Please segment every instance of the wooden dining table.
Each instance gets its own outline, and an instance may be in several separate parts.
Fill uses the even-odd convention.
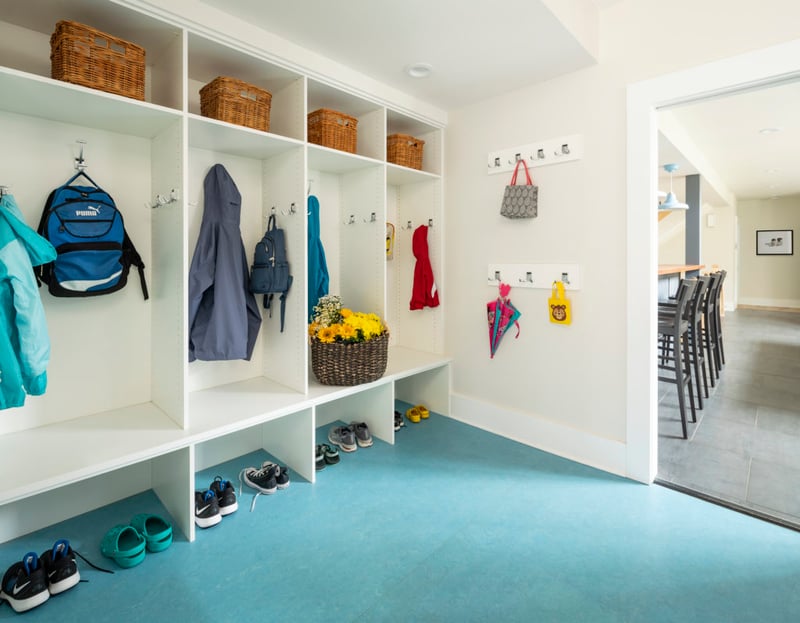
[[[683,265],[673,264],[658,264],[658,276],[671,275],[677,275],[681,278],[685,277],[687,272],[698,271],[706,267],[704,264]]]

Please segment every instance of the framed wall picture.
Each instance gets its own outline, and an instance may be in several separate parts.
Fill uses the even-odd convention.
[[[756,230],[756,255],[793,255],[793,230]]]

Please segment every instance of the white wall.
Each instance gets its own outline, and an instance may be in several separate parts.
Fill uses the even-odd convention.
[[[658,253],[658,264],[686,264],[685,243],[685,235],[686,229],[685,224],[686,212],[682,210],[670,211],[664,218],[659,220],[658,227],[658,238],[659,242]]]
[[[727,206],[723,207],[706,206],[703,215],[703,220],[701,228],[701,261],[706,267],[706,271],[712,271],[723,268],[728,273],[724,282],[722,298],[726,311],[735,309],[737,301],[737,294],[735,285],[737,281],[736,248],[736,208]],[[709,226],[709,217],[712,217],[713,226]]]
[[[728,273],[724,289],[728,295],[725,299],[726,308],[732,310],[735,306],[734,284],[736,279],[736,211],[734,207],[704,204],[702,208],[701,230],[701,254],[700,263],[705,266],[704,272],[725,269]],[[685,264],[685,225],[686,213],[682,211],[674,211],[658,223],[659,236],[658,257],[658,264]]]
[[[626,473],[626,323],[630,315],[645,313],[639,308],[624,309],[628,288],[647,290],[640,284],[626,284],[626,90],[627,84],[795,38],[800,9],[796,2],[774,1],[730,9],[730,3],[721,0],[658,2],[651,0],[628,0],[601,12],[601,60],[597,66],[450,112],[445,170],[448,250],[446,270],[452,314],[448,317],[447,350],[453,354],[454,416],[532,444],[619,473]],[[491,262],[556,262],[578,262],[582,267],[583,290],[573,293],[574,321],[571,327],[549,325],[545,315],[547,290],[512,290],[512,300],[522,311],[520,339],[506,338],[495,359],[489,360],[484,304],[497,293],[485,285],[486,265]],[[585,156],[581,161],[533,170],[540,187],[538,219],[525,222],[507,222],[498,213],[505,178],[486,175],[485,162],[487,151],[571,133],[584,134]],[[665,47],[659,32],[678,37],[680,45]]]
[[[800,308],[800,254],[796,249],[793,255],[770,256],[766,255],[756,255],[756,230],[785,229],[793,229],[795,236],[800,234],[800,195],[739,202],[739,220],[741,241],[740,270],[740,292],[739,303],[749,305]]]

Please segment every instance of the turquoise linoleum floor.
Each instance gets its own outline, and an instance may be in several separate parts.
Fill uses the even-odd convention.
[[[319,472],[315,486],[296,479],[287,490],[259,498],[253,513],[248,512],[251,495],[245,491],[239,511],[199,534],[194,545],[180,537],[163,553],[149,554],[141,565],[108,576],[79,561],[82,577],[89,580],[22,616],[0,605],[0,621],[50,622],[105,621],[117,623],[152,621],[309,623],[317,621],[502,622],[673,622],[800,621],[800,533],[781,528],[657,486],[645,486],[564,460],[434,414],[430,419],[400,430],[395,447],[378,441],[374,447],[343,455],[341,463]],[[103,531],[139,512],[165,512],[151,491],[0,546],[2,571],[30,550],[40,553],[62,536],[93,562],[113,567],[98,551]],[[217,473],[234,480],[242,466],[259,464],[268,455],[257,453],[198,474],[198,485],[207,485]]]

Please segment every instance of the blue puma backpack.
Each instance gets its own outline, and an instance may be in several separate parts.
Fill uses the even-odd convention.
[[[40,282],[46,283],[51,294],[57,297],[84,297],[108,294],[125,287],[131,264],[138,268],[144,300],[149,299],[144,272],[144,263],[125,230],[122,216],[110,195],[103,190],[84,172],[80,171],[64,184],[51,192],[46,202],[37,232],[52,243],[58,255],[53,262],[37,267],[36,274]],[[87,179],[92,186],[71,185],[80,175]]]

